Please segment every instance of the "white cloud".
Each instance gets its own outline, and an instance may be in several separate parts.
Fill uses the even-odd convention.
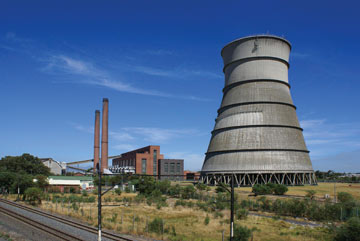
[[[109,131],[109,133],[110,137],[111,137],[116,140],[123,141],[134,140],[135,138],[131,135],[128,133],[121,132]]]
[[[138,72],[149,75],[162,77],[183,78],[194,77],[198,77],[211,78],[220,79],[224,78],[223,75],[216,73],[208,71],[202,70],[196,70],[184,68],[170,69],[162,69],[146,66],[134,66],[131,68],[129,68],[133,71]]]
[[[324,119],[310,119],[300,121],[300,125],[304,130],[304,137],[312,158],[321,158],[325,156],[332,155],[342,152],[346,151],[350,151],[360,146],[360,137],[359,139],[360,132],[359,123],[330,123]]]
[[[126,131],[140,136],[146,141],[155,142],[164,142],[170,139],[183,137],[185,136],[199,134],[197,133],[199,132],[194,129],[168,129],[158,128],[138,127],[127,127],[129,128],[124,128],[122,129]]]
[[[91,127],[87,127],[80,124],[75,123],[71,122],[68,123],[71,125],[77,130],[88,133],[92,133],[92,134],[94,133],[94,129]]]
[[[72,82],[85,84],[94,85],[105,87],[118,91],[131,93],[136,94],[155,96],[171,98],[175,98],[191,100],[202,101],[208,101],[208,99],[201,98],[193,96],[176,96],[171,94],[165,93],[155,90],[147,90],[135,87],[122,81],[115,80],[111,77],[109,73],[96,67],[92,63],[77,59],[72,58],[68,56],[62,55],[53,55],[47,59],[47,66],[43,70],[49,73],[59,74],[74,75],[83,76],[82,80],[77,80]],[[161,72],[157,73],[161,75]]]

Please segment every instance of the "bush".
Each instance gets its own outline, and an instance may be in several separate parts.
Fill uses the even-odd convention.
[[[162,233],[163,227],[163,219],[159,218],[154,218],[149,224],[148,226],[149,232],[153,232],[158,234]]]
[[[207,225],[209,224],[210,220],[209,216],[207,215],[204,221],[204,224]]]
[[[242,220],[242,219],[246,219],[248,215],[248,213],[249,213],[247,209],[239,209],[236,214],[237,219]]]
[[[32,205],[36,205],[36,203],[41,204],[42,196],[43,198],[43,193],[41,189],[37,187],[29,187],[31,188],[27,188],[25,192],[25,200],[29,202]]]
[[[252,231],[246,227],[245,226],[235,225],[234,230],[234,236],[233,241],[248,241],[251,236]]]
[[[267,185],[255,184],[252,188],[252,192],[256,195],[260,195],[271,194],[272,192],[271,188],[268,186]]]
[[[337,229],[336,234],[334,240],[337,241],[360,241],[360,219],[355,217],[353,218],[351,218],[344,224]]]
[[[126,186],[125,188],[125,192],[128,193],[132,192],[131,191],[129,186]]]
[[[315,190],[307,190],[306,193],[306,197],[310,198],[311,200],[314,199],[316,192]]]
[[[115,192],[117,195],[121,195],[121,191],[122,192],[120,188],[116,188],[115,191]]]
[[[224,185],[226,187],[224,187],[222,186],[217,186],[215,190],[217,194],[218,193],[221,193],[226,191],[226,189],[224,188],[229,186],[228,185]]]
[[[280,184],[276,184],[273,190],[275,195],[282,195],[288,191],[288,190],[287,186]]]
[[[196,186],[197,189],[201,191],[206,190],[207,189],[207,185],[203,183],[198,183]]]
[[[342,203],[344,203],[349,202],[354,200],[353,196],[349,193],[345,192],[339,192],[337,195],[338,200]]]
[[[87,191],[85,190],[82,191],[82,196],[85,197],[89,196],[88,195]]]

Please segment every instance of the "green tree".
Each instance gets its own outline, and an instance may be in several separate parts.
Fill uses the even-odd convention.
[[[0,188],[3,190],[0,190],[2,192],[9,192],[16,177],[16,174],[11,172],[5,171],[1,172],[0,173]]]
[[[34,178],[38,181],[36,181],[36,186],[43,190],[47,187],[49,186],[48,180],[47,176],[42,175],[38,175]]]
[[[31,175],[39,175],[37,174],[48,176],[50,175],[50,169],[44,165],[40,159],[29,154],[24,154],[20,156],[6,156],[1,159],[0,160],[0,172],[5,171],[7,172],[20,173],[24,172]]]

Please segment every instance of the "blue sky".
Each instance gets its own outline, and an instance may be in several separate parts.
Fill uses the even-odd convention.
[[[19,155],[25,152],[41,157],[51,157],[60,161],[74,161],[92,158],[94,110],[101,109],[102,98],[109,97],[110,109],[109,127],[110,131],[109,154],[114,155],[139,147],[152,144],[161,146],[161,152],[168,158],[185,158],[185,169],[200,170],[221,100],[224,83],[220,50],[226,43],[243,36],[268,33],[284,37],[292,43],[289,76],[292,95],[315,169],[360,172],[360,116],[359,112],[360,68],[360,21],[357,1],[222,1],[57,1],[1,1],[0,6],[0,157],[7,155]]]

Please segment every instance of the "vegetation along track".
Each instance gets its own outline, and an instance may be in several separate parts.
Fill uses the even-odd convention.
[[[25,210],[32,213],[40,215],[47,218],[55,220],[64,224],[66,224],[79,229],[85,231],[96,234],[99,232],[96,228],[92,227],[73,221],[54,215],[32,208],[4,199],[0,198],[0,202]],[[46,232],[54,235],[57,237],[61,237],[64,240],[82,240],[81,238],[75,237],[71,235],[58,230],[54,228],[27,218],[12,211],[0,207],[0,210],[4,213],[8,215],[18,219],[24,222],[40,229]],[[121,235],[114,234],[103,230],[102,233],[102,237],[107,238],[113,240],[129,241],[133,241],[135,239],[130,239]],[[60,234],[62,236],[57,236]],[[57,231],[58,235],[56,235]],[[38,226],[35,225],[40,225]]]

